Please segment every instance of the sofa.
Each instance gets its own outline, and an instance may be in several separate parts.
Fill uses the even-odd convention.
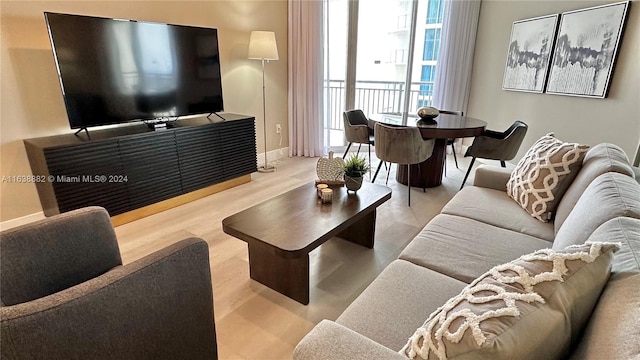
[[[58,215],[0,233],[0,359],[217,359],[217,352],[208,244],[200,238],[187,238],[123,266],[115,233],[109,215],[105,209],[98,207],[87,207]]]
[[[501,358],[640,359],[640,231],[640,188],[626,154],[616,145],[603,143],[593,146],[586,152],[581,167],[561,198],[552,221],[544,222],[535,219],[507,195],[506,184],[511,173],[505,169],[483,165],[477,169],[473,185],[460,190],[407,246],[336,320],[322,320],[299,342],[294,352],[294,360],[327,359],[406,359],[405,345],[429,317],[476,279],[497,265],[510,262],[524,255],[544,249],[563,251],[569,246],[597,242],[618,242],[619,248],[613,256],[603,283],[604,288],[592,291],[594,305],[580,325],[555,335],[553,340],[561,350],[560,355],[552,355],[545,343],[539,343],[537,334],[525,336],[511,335],[518,346],[533,346],[526,350],[526,355],[506,355]],[[482,358],[469,353],[452,358],[468,359]],[[559,324],[569,324],[573,319],[561,318]]]

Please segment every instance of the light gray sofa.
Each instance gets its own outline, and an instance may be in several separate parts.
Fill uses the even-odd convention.
[[[98,207],[89,207],[57,215],[0,233],[0,360],[33,359],[217,359],[217,352],[208,246],[204,239],[188,238],[166,247],[134,262],[123,265],[111,220],[106,210]]]
[[[621,242],[621,248],[614,256],[611,275],[579,340],[571,342],[568,359],[640,359],[640,237],[640,186],[633,177],[633,171],[624,152],[613,144],[600,144],[591,148],[585,156],[582,167],[560,202],[553,222],[543,223],[533,218],[506,195],[506,183],[510,173],[501,168],[481,166],[476,172],[474,184],[463,189],[424,228],[401,253],[335,321],[322,320],[295,348],[294,359],[404,359],[398,352],[432,312],[458,293],[471,281],[496,265],[508,262],[528,253],[544,248],[561,249],[569,245],[593,241]]]

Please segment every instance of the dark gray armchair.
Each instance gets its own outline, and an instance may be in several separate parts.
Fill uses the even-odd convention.
[[[2,359],[217,359],[217,352],[208,244],[197,238],[185,239],[141,259],[123,266],[115,235],[108,213],[100,207],[90,207],[62,214],[0,233],[0,295],[1,335],[0,354]]]
[[[346,139],[349,143],[342,158],[345,158],[352,144],[355,143],[359,144],[357,153],[358,155],[362,144],[368,144],[369,164],[371,159],[371,146],[375,143],[373,131],[368,125],[368,120],[364,113],[360,110],[356,109],[343,112],[344,132]]]
[[[505,132],[498,132],[490,130],[485,130],[483,134],[475,138],[472,144],[466,151],[465,156],[471,156],[473,157],[467,171],[460,188],[462,189],[468,177],[476,159],[481,158],[495,160],[499,160],[502,167],[506,167],[505,161],[513,159],[516,155],[526,134],[528,128],[527,124],[521,121],[515,121]]]

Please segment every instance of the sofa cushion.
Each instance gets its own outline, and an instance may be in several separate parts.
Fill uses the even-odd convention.
[[[395,260],[384,270],[343,313],[336,322],[361,334],[395,351],[399,350],[406,343],[407,339],[424,320],[427,316],[448,299],[458,293],[466,284],[438,273],[402,260]]]
[[[609,276],[610,264],[618,245],[607,243],[580,244],[557,252],[547,248],[524,256],[512,262],[495,267],[464,288],[460,295],[455,296],[430,315],[424,325],[418,329],[401,351],[411,358],[432,359],[525,359],[560,358],[568,355],[572,341],[577,339],[588,319]]]
[[[551,220],[558,204],[564,193],[575,177],[580,168],[588,146],[575,143],[565,143],[557,139],[551,134],[547,134],[534,143],[522,159],[518,162],[507,183],[507,194],[532,216],[540,221],[547,222]]]
[[[631,218],[620,217],[611,220],[599,227],[589,238],[588,242],[605,240],[620,243],[620,249],[614,256],[610,278],[593,312],[584,334],[572,356],[572,359],[640,359],[640,327],[638,323],[640,315],[640,220]]]
[[[445,214],[455,215],[474,219],[489,224],[525,234],[553,242],[555,235],[552,223],[543,223],[533,218],[508,196],[505,191],[501,191],[473,186],[464,188],[455,195],[443,208],[441,212]],[[500,217],[495,215],[500,213]]]
[[[511,261],[525,254],[550,246],[550,242],[516,232],[493,226],[472,219],[444,214],[440,214],[433,218],[405,249],[400,255],[400,259],[406,260],[444,274],[464,282],[469,283],[496,265]]]
[[[614,144],[600,143],[589,149],[584,158],[582,166],[580,170],[560,201],[558,205],[554,221],[555,231],[557,232],[564,222],[584,191],[595,178],[607,172],[617,172],[631,176],[633,176],[633,171],[629,163],[627,156],[623,150]]]
[[[567,246],[584,243],[597,228],[610,219],[621,216],[640,218],[640,186],[633,178],[619,173],[609,172],[599,176],[588,186],[559,230],[553,244],[553,249],[561,249]]]

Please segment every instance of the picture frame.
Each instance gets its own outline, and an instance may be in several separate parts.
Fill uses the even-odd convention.
[[[539,17],[515,21],[512,26],[503,80],[502,89],[506,90],[542,93],[546,82],[557,26],[559,14],[553,14]]]
[[[608,93],[618,51],[624,30],[630,2],[626,1],[566,12],[561,14],[559,27],[551,63],[549,76],[546,87],[546,92],[550,94],[598,98],[606,98]]]

